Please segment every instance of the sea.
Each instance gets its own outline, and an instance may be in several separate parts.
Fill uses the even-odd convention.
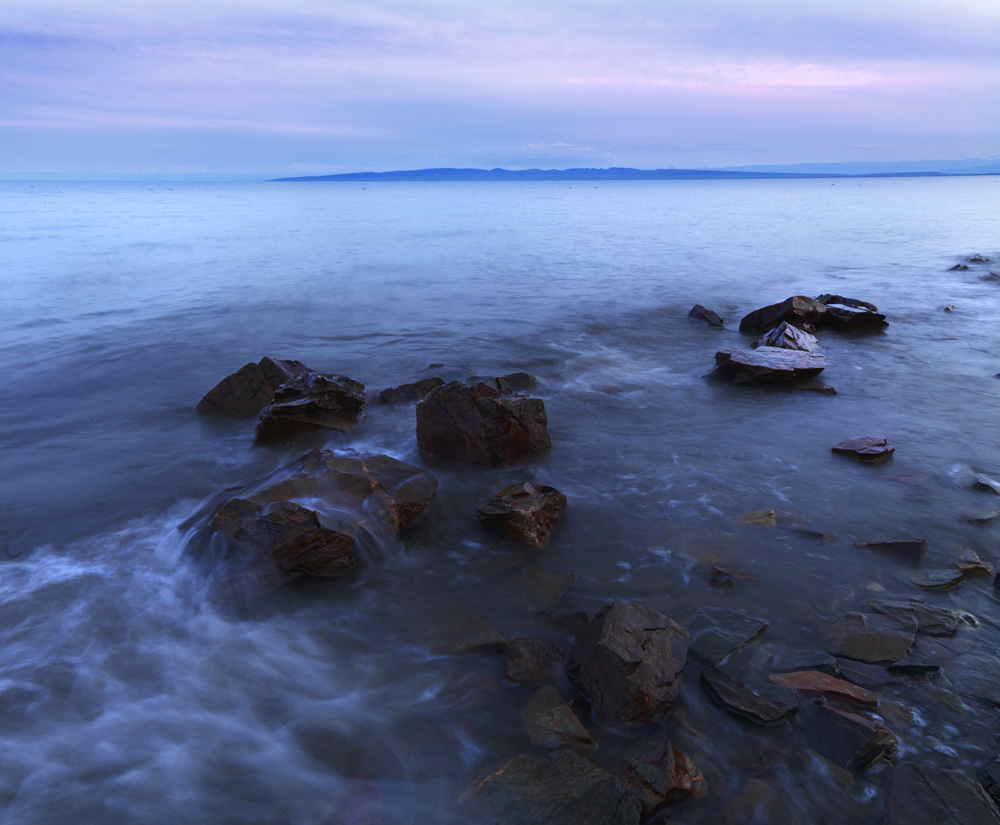
[[[1000,176],[971,177],[597,182],[387,183],[0,182],[0,355],[9,375],[0,424],[0,821],[7,825],[442,823],[491,822],[476,806],[476,784],[490,767],[533,749],[519,717],[536,687],[503,682],[503,652],[441,652],[461,615],[484,621],[508,639],[533,635],[570,648],[573,619],[617,600],[647,606],[670,616],[692,607],[726,607],[766,621],[767,630],[737,653],[762,683],[783,662],[820,652],[819,623],[879,599],[918,599],[976,617],[952,639],[919,638],[913,656],[945,667],[940,675],[897,677],[873,687],[882,697],[878,715],[899,739],[899,759],[964,771],[977,780],[999,753],[1000,719],[989,705],[955,691],[963,657],[992,656],[1000,646],[1000,612],[991,576],[968,577],[950,591],[925,590],[916,583],[968,548],[992,565],[1000,562],[997,494],[972,488],[973,473],[1000,479],[1000,279]],[[552,451],[515,469],[432,467],[441,489],[420,526],[366,549],[351,577],[284,588],[259,615],[233,616],[212,599],[212,571],[192,552],[184,521],[220,491],[260,478],[316,445],[344,453],[383,453],[419,466],[413,405],[371,406],[361,428],[277,446],[254,446],[254,420],[205,418],[194,406],[218,380],[266,355],[361,380],[370,392],[436,375],[448,380],[529,372],[547,411]],[[761,727],[714,704],[698,680],[702,663],[688,659],[678,702],[661,725],[628,732],[598,721],[563,673],[559,685],[598,745],[586,758],[619,774],[621,753],[642,738],[672,742],[698,764],[709,792],[669,810],[671,823],[735,822],[764,786],[798,822],[881,823],[891,769],[845,770],[809,737],[810,698],[791,721]],[[717,351],[748,346],[738,320],[758,306],[829,292],[875,303],[890,323],[882,333],[851,336],[823,330],[824,380],[837,394],[721,384],[708,378]],[[524,480],[556,487],[568,497],[567,515],[541,551],[482,528],[475,507],[507,484]],[[510,593],[540,571],[571,575],[568,590],[543,612]],[[833,445],[859,434],[885,436],[896,449],[890,461],[869,466],[830,452]],[[928,554],[917,564],[855,545],[856,541],[926,539]],[[698,302],[726,318],[721,330],[686,317]]]

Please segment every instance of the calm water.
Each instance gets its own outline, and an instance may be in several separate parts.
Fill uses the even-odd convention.
[[[0,184],[0,350],[10,378],[0,426],[0,544],[7,545],[0,584],[0,822],[15,823],[324,822],[361,779],[378,788],[386,823],[459,823],[467,816],[456,802],[486,758],[530,749],[516,716],[531,689],[512,690],[473,714],[448,705],[456,674],[500,675],[503,656],[439,656],[430,640],[467,603],[508,637],[548,632],[545,618],[513,609],[499,595],[510,571],[537,566],[578,576],[557,611],[593,610],[614,597],[641,602],[669,614],[694,604],[721,604],[765,617],[772,624],[756,649],[816,648],[818,619],[862,607],[872,595],[914,597],[975,612],[985,623],[952,645],[992,653],[1000,644],[988,579],[972,580],[948,594],[924,594],[907,581],[913,570],[853,547],[854,540],[923,535],[931,568],[961,543],[997,562],[997,528],[969,526],[958,515],[1000,502],[962,486],[966,468],[1000,476],[996,415],[1000,398],[1000,284],[946,269],[968,254],[1000,255],[1000,178],[941,179],[478,184]],[[206,572],[188,559],[179,525],[208,495],[266,473],[304,450],[251,447],[253,422],[205,421],[193,406],[220,377],[266,354],[349,375],[374,390],[438,373],[448,379],[526,370],[537,376],[554,443],[551,455],[522,470],[438,472],[442,491],[420,532],[377,549],[358,577],[334,586],[290,592],[266,620],[221,618],[206,601]],[[788,757],[803,746],[793,725],[767,730],[743,724],[706,700],[690,665],[681,702],[663,727],[710,778],[709,799],[683,808],[684,822],[713,822],[747,775],[762,777],[813,822],[880,821],[887,774],[857,775],[847,791],[813,763]],[[717,349],[741,345],[737,320],[749,310],[798,294],[834,292],[875,302],[892,323],[882,337],[821,337],[835,396],[724,387],[704,380]],[[893,724],[907,757],[970,771],[996,757],[992,715],[943,707],[939,683],[885,687],[886,699],[917,712]],[[569,496],[570,512],[546,551],[528,551],[477,529],[475,504],[520,477],[554,485]],[[326,446],[379,451],[418,464],[412,407],[373,409],[360,431],[327,437]],[[891,462],[871,468],[830,456],[830,445],[865,432],[886,434],[898,449]],[[601,741],[595,759],[608,767],[630,742],[585,719]],[[753,574],[729,591],[708,586],[713,563]],[[684,318],[697,301],[727,317],[727,330],[713,330]],[[748,527],[739,517],[760,508],[778,511],[779,529]],[[832,535],[825,543],[786,528],[795,525]]]

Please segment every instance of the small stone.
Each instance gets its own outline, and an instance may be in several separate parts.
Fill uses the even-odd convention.
[[[848,439],[831,448],[833,452],[845,454],[865,462],[876,463],[887,460],[894,453],[894,449],[884,436],[860,436]]]
[[[555,526],[565,513],[567,504],[567,497],[553,487],[533,484],[529,482],[520,482],[508,486],[494,495],[488,502],[479,506],[478,517],[481,522],[496,527],[521,542],[540,548],[545,547]]]
[[[970,268],[964,264],[956,264],[950,268],[946,271],[966,271]]]
[[[855,542],[855,546],[864,549],[874,550],[891,554],[905,560],[913,562],[919,561],[927,553],[927,542],[923,539],[905,539],[901,540]]]
[[[982,473],[973,473],[971,487],[979,491],[990,492],[1000,496],[1000,482]]]
[[[974,511],[968,511],[961,514],[961,518],[968,523],[979,526],[986,526],[993,523],[1000,515],[1000,509],[992,508],[988,509],[982,509]]]
[[[957,307],[953,304],[949,304],[943,307],[944,311],[949,311],[947,312],[955,311]]]
[[[829,700],[847,702],[866,707],[874,708],[878,706],[879,700],[876,694],[845,681],[818,671],[799,671],[790,673],[770,674],[769,679],[773,684],[798,691],[807,695],[822,697]]]
[[[966,576],[989,576],[994,574],[994,566],[990,563],[983,560],[974,549],[964,547],[956,547],[950,555],[950,559],[955,565],[956,569]]]
[[[521,717],[533,745],[543,748],[571,747],[579,751],[591,751],[595,746],[595,742],[567,702],[555,687],[541,687],[522,712]]]
[[[724,324],[724,319],[715,312],[705,307],[700,304],[696,304],[688,313],[688,317],[691,318],[704,321],[714,327],[722,327]]]
[[[956,569],[947,568],[916,572],[909,578],[915,585],[923,589],[934,591],[944,591],[953,589],[963,582],[964,576],[962,572]]]
[[[777,522],[776,515],[774,510],[761,510],[759,511],[751,511],[745,514],[741,517],[741,521],[746,524],[767,527],[777,527]]]

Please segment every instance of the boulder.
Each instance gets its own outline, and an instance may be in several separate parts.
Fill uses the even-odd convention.
[[[228,416],[253,416],[273,401],[277,389],[292,378],[312,372],[310,368],[296,360],[283,360],[264,357],[257,363],[248,363],[239,370],[225,378],[205,395],[197,405],[197,410],[201,413]]]
[[[905,659],[913,643],[918,624],[914,618],[906,615],[896,616],[851,612],[822,622],[820,628],[821,645],[833,655],[870,663],[893,662]]]
[[[902,684],[902,680],[890,674],[887,667],[873,664],[869,664],[855,660],[841,658],[835,660],[840,674],[846,679],[857,685],[873,687]]]
[[[882,436],[858,436],[843,441],[831,448],[833,452],[845,454],[864,462],[873,463],[879,463],[888,459],[894,452],[894,447],[890,445],[887,439]]]
[[[767,695],[748,686],[717,666],[709,666],[704,669],[701,675],[702,683],[706,689],[720,705],[727,709],[760,723],[767,724],[777,722],[798,712],[798,704]]]
[[[256,442],[289,441],[301,433],[322,429],[349,430],[359,426],[363,417],[365,398],[365,385],[344,376],[310,373],[293,377],[277,390],[273,402],[262,410],[255,432]]]
[[[417,382],[401,385],[397,387],[381,390],[378,395],[379,402],[389,405],[416,402],[422,399],[432,390],[446,383],[439,377],[431,377]]]
[[[826,306],[827,310],[822,319],[823,325],[831,328],[849,332],[861,332],[878,330],[887,325],[886,316],[878,311],[876,306],[868,302],[836,295],[826,294],[819,296],[816,300]]]
[[[820,697],[831,701],[844,702],[865,707],[876,708],[879,702],[877,695],[869,691],[820,671],[797,671],[788,673],[772,674],[768,677],[772,683],[781,687],[792,689],[808,696]]]
[[[416,407],[418,447],[422,455],[434,461],[483,466],[509,466],[540,456],[551,449],[543,400],[524,397],[512,397],[484,383],[469,385],[454,381],[431,391]]]
[[[565,513],[567,502],[566,496],[553,487],[522,482],[518,482],[507,487],[492,496],[488,502],[479,506],[477,516],[482,523],[496,527],[519,541],[538,548],[546,547],[552,530]]]
[[[643,606],[616,602],[600,609],[577,640],[572,657],[572,668],[578,675],[579,684],[589,699],[596,715],[601,719],[629,726],[637,726],[660,721],[677,699],[688,645],[688,633],[684,628],[664,615]]]
[[[519,638],[510,641],[507,646],[504,678],[515,683],[547,680],[553,677],[563,660],[563,653],[559,646],[543,640],[531,638]]]
[[[824,304],[805,296],[792,296],[783,302],[758,309],[748,314],[741,320],[739,329],[743,334],[759,335],[786,322],[796,327],[809,331],[823,320],[827,310]]]
[[[816,353],[820,351],[818,340],[815,336],[791,325],[786,322],[783,322],[778,326],[752,341],[751,346],[755,349],[762,347],[770,347]]]
[[[864,712],[825,705],[820,705],[806,725],[806,732],[814,749],[834,762],[845,767],[863,769],[885,761],[892,761],[898,753],[898,740],[894,733],[882,723]]]
[[[826,365],[825,357],[818,353],[764,346],[755,349],[745,350],[723,350],[715,353],[716,367],[709,375],[732,384],[757,383],[792,383],[810,378],[822,372]]]
[[[890,783],[886,808],[888,825],[1000,825],[1000,811],[981,786],[964,773],[933,766],[904,762],[894,766]]]
[[[570,747],[576,750],[586,752],[592,750],[595,746],[594,740],[561,694],[555,687],[547,686],[539,689],[526,707],[521,711],[521,717],[532,743],[535,747],[546,748]]]
[[[652,816],[667,806],[690,799],[703,797],[707,791],[707,783],[694,762],[670,742],[659,744],[649,740],[642,740],[623,754],[622,759],[625,765],[623,773],[625,784],[640,803],[643,817]]]
[[[688,650],[713,665],[730,653],[758,638],[768,627],[768,623],[764,620],[732,609],[720,607],[702,607],[687,609],[674,617],[677,622],[688,630],[689,637]]]
[[[716,313],[700,304],[696,304],[689,312],[687,317],[703,321],[714,327],[724,327],[724,319]]]

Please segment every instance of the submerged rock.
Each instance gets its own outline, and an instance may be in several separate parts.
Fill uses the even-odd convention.
[[[777,722],[798,712],[798,705],[793,702],[787,702],[756,690],[741,682],[722,669],[716,666],[708,666],[703,670],[701,677],[703,685],[718,703],[727,709],[758,722],[766,724]]]
[[[979,623],[973,616],[965,611],[939,607],[914,599],[909,600],[873,600],[868,603],[877,613],[888,615],[910,617],[916,621],[918,632],[933,636],[954,636],[960,626],[977,627]]]
[[[855,542],[855,546],[862,549],[874,550],[890,554],[910,562],[917,562],[927,553],[927,542],[923,539],[901,539],[898,540]]]
[[[555,674],[563,660],[563,652],[558,645],[543,640],[531,638],[518,638],[510,641],[507,646],[504,678],[514,683],[548,680]]]
[[[821,623],[820,632],[821,643],[826,650],[836,656],[859,660],[868,663],[893,662],[905,659],[913,644],[917,626],[916,619],[907,615],[895,616],[879,614],[865,614],[858,612],[850,612]]]
[[[445,383],[441,377],[432,377],[415,382],[381,390],[378,395],[378,400],[383,404],[392,405],[396,404],[417,402],[424,398],[430,391]]]
[[[944,666],[945,675],[953,684],[956,691],[963,696],[981,699],[1000,707],[1000,658],[986,654],[966,654],[951,659]]]
[[[827,310],[822,319],[824,325],[839,330],[849,332],[858,332],[878,330],[887,325],[886,316],[878,311],[877,307],[873,303],[831,294],[825,294],[817,297],[817,301],[825,305]]]
[[[652,816],[667,806],[690,799],[703,797],[707,791],[707,783],[694,762],[670,742],[659,744],[649,740],[642,740],[623,754],[625,784],[640,803],[643,817]]]
[[[768,678],[773,684],[799,692],[809,696],[817,696],[828,700],[844,702],[872,708],[878,707],[879,700],[876,694],[848,682],[819,671],[797,671],[788,673],[772,674]]]
[[[546,547],[552,530],[565,513],[567,502],[566,496],[553,487],[533,484],[529,482],[520,482],[511,485],[493,495],[489,501],[478,508],[478,517],[481,522],[494,526],[521,542],[540,548]]]
[[[567,701],[555,687],[541,687],[526,707],[522,710],[521,717],[533,745],[542,748],[570,747],[585,752],[592,750],[595,746],[594,740],[569,705]]]
[[[1000,825],[1000,811],[981,786],[964,773],[933,766],[906,762],[894,766],[888,796],[886,809],[888,825]]]
[[[689,636],[688,650],[713,665],[730,653],[758,638],[768,627],[768,623],[764,620],[728,608],[716,607],[702,607],[685,610],[675,617],[675,621],[687,629]]]
[[[264,357],[257,363],[248,363],[236,372],[226,377],[203,397],[196,407],[200,413],[228,416],[253,416],[273,401],[277,389],[292,378],[314,372],[298,360],[283,360]]]
[[[547,429],[547,420],[543,400],[524,397],[511,397],[484,383],[469,385],[454,381],[431,391],[416,407],[418,448],[425,457],[438,461],[481,466],[510,466],[546,453],[552,448]]]
[[[827,310],[824,304],[805,296],[792,296],[783,302],[758,309],[744,316],[740,323],[740,332],[752,335],[759,335],[779,325],[784,321],[794,326],[807,331],[821,322]]]
[[[526,568],[515,577],[506,581],[498,587],[498,594],[502,603],[515,609],[536,613],[545,613],[553,609],[577,577],[572,573],[552,571],[538,568]]]
[[[744,350],[725,350],[715,353],[716,367],[709,375],[733,384],[756,383],[792,383],[813,377],[821,372],[826,366],[825,357],[819,353],[762,346],[756,349]]]
[[[364,385],[345,376],[310,373],[292,378],[278,389],[272,403],[263,409],[254,435],[258,442],[290,440],[301,433],[322,429],[349,430],[358,426],[363,418],[365,399]]]
[[[887,460],[894,452],[894,447],[889,444],[887,438],[880,436],[859,436],[845,440],[830,449],[834,452],[845,454],[864,462],[877,463]]]
[[[928,570],[921,570],[911,575],[910,580],[917,586],[923,589],[933,591],[945,591],[953,589],[962,583],[964,579],[964,574],[956,568],[939,568]]]
[[[821,704],[806,725],[806,733],[816,751],[842,766],[863,769],[885,761],[892,761],[898,753],[898,741],[896,735],[886,726],[866,713]]]
[[[700,304],[696,304],[690,311],[687,317],[703,321],[714,327],[720,327],[724,326],[724,319],[712,310],[708,309]]]
[[[781,324],[763,335],[753,340],[751,344],[752,348],[769,347],[817,353],[821,350],[818,341],[815,336],[783,321]]]

